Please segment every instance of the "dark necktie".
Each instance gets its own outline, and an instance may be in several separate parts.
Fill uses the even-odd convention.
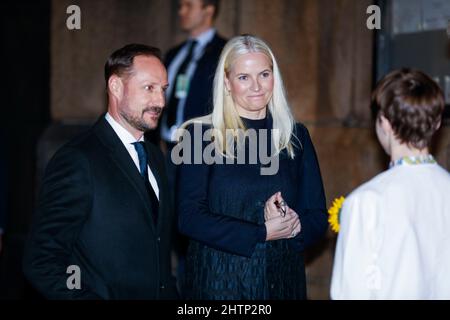
[[[176,75],[174,79],[174,86],[171,93],[168,103],[167,110],[167,126],[169,129],[176,124],[177,111],[178,107],[179,101],[176,94],[177,88],[176,89],[177,80],[179,76],[185,74],[193,56],[193,53],[197,43],[197,41],[193,40],[189,43],[188,53],[186,57],[178,69]]]
[[[148,156],[145,147],[144,142],[135,142],[133,144],[137,152],[139,160],[140,173],[144,181],[147,192],[149,196],[152,208],[152,218],[156,226],[157,221],[159,206],[159,201],[149,181],[148,176]]]

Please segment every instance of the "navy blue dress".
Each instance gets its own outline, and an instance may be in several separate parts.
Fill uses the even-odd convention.
[[[293,137],[296,158],[290,159],[285,150],[279,154],[279,171],[274,175],[261,175],[261,161],[254,164],[181,164],[178,169],[179,180],[177,197],[180,232],[191,238],[186,259],[185,298],[190,299],[220,300],[285,299],[306,299],[306,286],[303,250],[323,236],[327,228],[326,206],[322,180],[315,152],[307,130],[302,124],[296,124],[295,133],[300,142]],[[264,205],[268,198],[278,191],[282,192],[283,197],[291,208],[299,214],[302,227],[301,232],[295,238],[265,242],[266,232],[264,221]],[[262,129],[272,128],[272,121],[269,115],[265,120],[251,120],[242,118],[247,128]],[[202,138],[193,136],[193,140]],[[203,125],[203,132],[208,128]],[[195,130],[189,129],[192,135]],[[210,143],[206,142],[203,147]]]

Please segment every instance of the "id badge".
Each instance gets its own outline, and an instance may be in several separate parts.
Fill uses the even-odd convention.
[[[181,74],[179,75],[178,76],[176,82],[176,97],[179,99],[183,99],[187,97],[187,95],[189,88],[189,78],[187,75]]]

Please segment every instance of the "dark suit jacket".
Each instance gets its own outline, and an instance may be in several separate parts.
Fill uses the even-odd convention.
[[[61,148],[51,160],[46,170],[30,240],[24,258],[24,271],[29,280],[42,294],[51,299],[172,299],[177,298],[174,279],[171,275],[170,260],[171,239],[174,228],[173,217],[165,173],[163,156],[155,146],[146,143],[149,156],[149,164],[157,180],[160,191],[160,201],[157,226],[152,223],[150,198],[146,192],[145,184],[126,149],[103,115],[90,131]],[[70,275],[65,272],[70,265],[78,265],[81,270],[81,290],[67,288],[66,281]]]
[[[206,45],[203,56],[199,60],[195,71],[190,82],[190,86],[184,109],[184,116],[183,120],[188,120],[200,116],[206,115],[212,111],[212,101],[213,81],[220,55],[222,50],[226,43],[225,39],[221,37],[216,33],[211,41]],[[181,49],[186,43],[185,42],[172,49],[166,54],[165,63],[167,68]]]

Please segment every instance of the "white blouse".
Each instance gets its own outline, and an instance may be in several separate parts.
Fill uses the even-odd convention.
[[[450,299],[450,174],[437,164],[418,164],[414,165],[403,163],[380,174],[358,188],[345,200],[340,216],[340,230],[337,241],[331,284],[331,299]]]

